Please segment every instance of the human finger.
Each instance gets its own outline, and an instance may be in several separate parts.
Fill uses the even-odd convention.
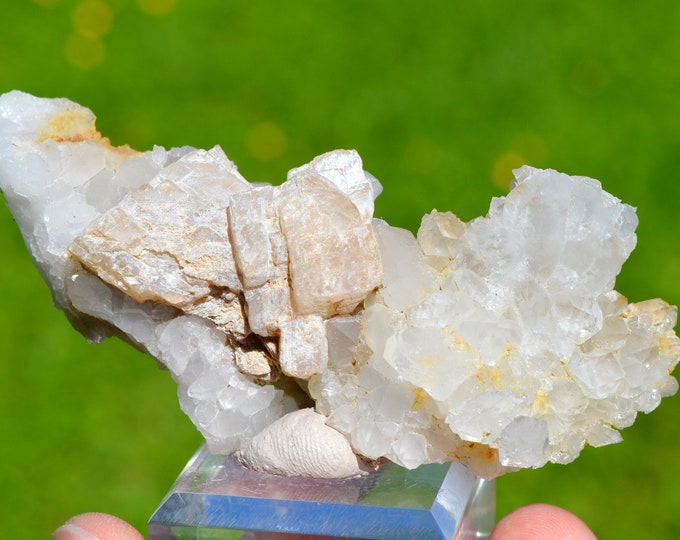
[[[52,540],[144,540],[142,535],[128,523],[118,518],[111,515],[100,513],[84,513],[76,516],[70,519],[53,533]]]
[[[582,520],[573,514],[561,508],[546,504],[533,504],[518,508],[500,520],[492,532],[490,540],[596,540],[595,535]]]

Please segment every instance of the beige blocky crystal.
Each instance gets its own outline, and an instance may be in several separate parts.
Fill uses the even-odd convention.
[[[352,200],[322,177],[310,176],[294,176],[283,186],[287,193],[280,210],[280,222],[289,250],[289,273],[291,282],[293,304],[296,312],[302,314],[319,314],[327,318],[337,314],[351,313],[366,296],[370,292],[380,284],[382,270],[377,246],[370,223],[364,220]]]
[[[322,373],[326,368],[328,357],[328,346],[324,321],[320,315],[309,315],[307,316],[299,316],[286,323],[281,327],[280,350],[279,362],[282,372],[286,375],[305,380],[316,374]]]
[[[632,304],[613,289],[616,276],[635,245],[636,211],[603,190],[596,180],[526,167],[518,169],[509,195],[492,200],[488,214],[465,224],[451,213],[434,211],[424,217],[417,235],[373,218],[373,201],[382,189],[353,150],[335,150],[291,171],[279,187],[247,183],[221,149],[155,148],[149,153],[114,147],[96,131],[92,111],[64,99],[41,99],[16,91],[0,96],[0,187],[57,305],[89,340],[96,342],[114,333],[160,361],[177,381],[180,405],[205,437],[213,453],[237,453],[248,466],[273,473],[328,477],[361,474],[361,460],[389,459],[410,469],[425,463],[459,460],[480,476],[493,477],[510,470],[573,461],[587,443],[596,447],[621,440],[619,429],[632,424],[638,411],[649,412],[678,388],[671,373],[680,358],[680,341],[674,332],[676,308],[658,299]]]
[[[218,291],[227,290],[237,293],[242,289],[236,270],[228,234],[226,210],[232,194],[251,188],[250,184],[238,174],[237,170],[218,147],[209,151],[197,150],[189,153],[165,168],[152,181],[127,194],[121,202],[95,220],[70,246],[70,251],[86,267],[139,302],[158,301],[183,309],[201,302]]]

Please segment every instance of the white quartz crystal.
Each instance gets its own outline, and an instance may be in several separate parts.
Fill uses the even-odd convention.
[[[677,384],[669,374],[679,359],[678,340],[673,331],[677,311],[659,299],[630,305],[612,289],[615,277],[635,244],[636,212],[602,190],[598,181],[524,167],[516,171],[516,181],[508,197],[493,200],[488,216],[464,224],[450,213],[433,212],[425,216],[416,238],[381,221],[374,224],[385,268],[382,288],[367,299],[359,331],[336,358],[331,348],[329,369],[309,381],[319,411],[329,416],[329,423],[350,437],[356,451],[370,458],[382,456],[411,467],[415,451],[419,462],[460,459],[471,443],[488,447],[495,454],[493,463],[471,465],[479,474],[492,475],[510,469],[541,466],[548,461],[565,463],[574,459],[586,443],[596,446],[619,440],[618,429],[631,424],[637,411],[650,412],[662,397],[676,392]],[[405,447],[401,438],[422,434],[422,445]],[[381,433],[380,444],[375,444],[376,433]]]
[[[639,411],[649,412],[678,388],[671,372],[680,358],[680,344],[675,334],[676,308],[658,299],[632,304],[613,289],[616,276],[637,242],[635,210],[604,191],[596,180],[526,167],[517,170],[510,194],[492,201],[488,214],[465,224],[453,214],[434,211],[424,217],[417,235],[373,218],[373,201],[381,189],[354,151],[336,150],[291,171],[281,187],[248,183],[219,147],[206,151],[187,147],[140,152],[112,145],[96,131],[92,112],[65,99],[42,99],[15,91],[0,96],[0,187],[42,275],[74,326],[95,343],[113,332],[160,361],[177,381],[180,405],[204,435],[212,452],[238,453],[241,461],[259,470],[282,474],[347,477],[361,472],[355,454],[372,461],[385,457],[411,469],[425,463],[458,460],[486,478],[511,470],[572,461],[586,444],[597,446],[616,442]]]

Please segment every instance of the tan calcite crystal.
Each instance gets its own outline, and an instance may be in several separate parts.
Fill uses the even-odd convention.
[[[242,291],[231,251],[225,209],[233,193],[250,188],[250,184],[238,174],[237,170],[218,147],[208,151],[197,150],[186,155],[165,169],[149,183],[131,192],[117,205],[92,223],[85,232],[77,237],[70,248],[71,253],[87,268],[139,302],[158,301],[213,320],[219,325],[244,334],[244,324],[240,302],[234,294]]]
[[[69,251],[90,271],[139,302],[155,301],[174,306],[184,312],[211,320],[228,335],[233,346],[248,349],[238,353],[239,369],[254,376],[269,377],[270,371],[265,368],[266,351],[257,352],[242,343],[251,331],[263,337],[280,338],[278,363],[284,375],[305,379],[324,370],[327,359],[324,319],[353,311],[381,281],[382,267],[370,220],[357,208],[352,199],[311,165],[300,170],[283,185],[252,188],[218,147],[208,151],[194,150],[166,168],[150,182],[129,193],[120,203],[94,221],[72,244]],[[363,174],[357,154],[339,150],[336,162],[348,161],[357,174]],[[364,175],[364,187],[372,181]]]
[[[265,336],[278,336],[281,325],[293,317],[288,276],[288,252],[279,223],[280,188],[265,186],[233,196],[228,209],[230,237],[232,241],[235,261],[243,285],[250,327],[255,333]]]
[[[370,256],[377,253],[377,246],[370,223],[364,221],[358,209],[350,199],[321,177],[309,176],[298,179],[294,185],[296,189],[286,186],[287,195],[280,209],[281,225],[289,250],[289,268],[295,312],[302,314],[319,314],[327,318],[334,315],[351,313],[364,298],[380,283],[382,272],[379,256]]]
[[[322,373],[326,368],[328,357],[328,345],[326,339],[325,321],[320,315],[314,315],[298,316],[284,324],[281,329],[279,365],[285,375],[301,379],[309,379],[312,375]]]

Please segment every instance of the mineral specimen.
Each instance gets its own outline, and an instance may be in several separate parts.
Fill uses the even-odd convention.
[[[112,145],[96,131],[92,112],[65,99],[41,99],[16,91],[0,96],[0,187],[55,301],[79,331],[94,343],[114,333],[157,359],[176,379],[181,407],[198,427],[214,453],[236,453],[246,465],[268,472],[326,477],[358,475],[363,467],[354,454],[370,460],[386,458],[411,469],[427,462],[462,461],[478,474],[489,478],[510,470],[572,461],[586,444],[597,446],[620,441],[619,429],[632,424],[638,411],[649,412],[678,388],[671,372],[680,358],[680,343],[674,332],[677,309],[658,299],[630,305],[613,287],[616,275],[635,245],[636,211],[601,189],[598,181],[525,166],[517,170],[510,194],[492,201],[488,215],[464,224],[452,214],[434,211],[424,217],[417,236],[371,217],[380,184],[364,170],[357,152],[340,150],[325,154],[294,170],[280,187],[248,183],[219,147],[206,151],[187,147],[140,152]]]

